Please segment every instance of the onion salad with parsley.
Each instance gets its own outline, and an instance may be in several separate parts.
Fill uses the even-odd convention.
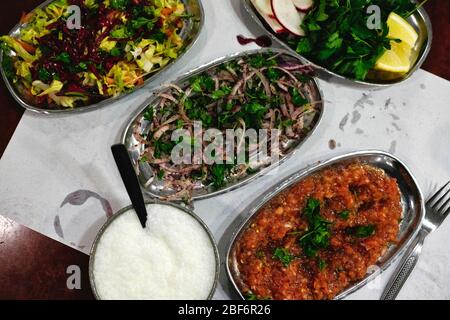
[[[294,148],[297,142],[302,141],[315,125],[320,113],[317,106],[322,101],[311,101],[314,82],[311,77],[312,70],[291,57],[282,54],[270,52],[248,55],[222,64],[190,78],[185,85],[170,84],[158,94],[159,98],[146,109],[133,126],[133,135],[139,145],[140,155],[138,169],[143,165],[149,165],[153,174],[145,187],[152,185],[169,191],[168,200],[183,200],[189,202],[194,192],[200,189],[219,190],[228,184],[242,179],[271,164],[253,162],[254,149],[244,135],[247,129],[267,129],[268,136],[266,141],[258,141],[259,144],[267,142],[268,156],[277,153],[281,158]],[[192,153],[187,155],[194,159],[196,146],[203,151],[212,143],[203,138],[206,130],[212,128],[222,131],[224,144],[215,149],[213,165],[201,158],[200,164],[174,164],[171,154],[175,146],[185,144],[189,146]],[[241,136],[237,133],[233,151],[234,158],[230,160],[225,141],[227,128],[237,132],[240,128]],[[173,141],[173,134],[178,128],[190,132],[190,140],[183,136],[177,141]],[[278,129],[279,144],[276,151],[270,142],[272,129]],[[237,161],[237,155],[245,149],[246,159],[244,165]],[[195,137],[194,125],[197,121],[202,123],[202,131]]]
[[[0,37],[0,43],[3,50],[3,68],[9,81],[13,83],[25,101],[39,107],[47,109],[63,109],[81,107],[129,92],[143,84],[146,79],[166,66],[171,60],[176,59],[185,47],[185,43],[180,36],[180,32],[189,17],[182,2],[177,0],[57,0],[45,7],[23,16],[21,22],[26,25],[21,29],[18,37],[4,36]],[[67,8],[71,5],[77,5],[81,10],[81,29],[70,29],[67,22],[70,17]]]

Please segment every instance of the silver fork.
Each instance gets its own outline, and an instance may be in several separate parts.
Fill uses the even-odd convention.
[[[450,212],[450,207],[447,206],[450,204],[450,188],[445,192],[450,183],[450,180],[426,202],[426,212],[423,224],[418,234],[412,243],[406,250],[398,266],[389,281],[381,297],[381,300],[394,300],[397,296],[406,281],[417,263],[424,241],[425,237],[438,228]]]

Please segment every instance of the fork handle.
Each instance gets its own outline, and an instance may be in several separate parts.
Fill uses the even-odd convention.
[[[400,291],[416,265],[427,233],[426,231],[422,229],[408,248],[403,256],[396,269],[392,275],[381,297],[381,300],[395,300],[397,296]]]

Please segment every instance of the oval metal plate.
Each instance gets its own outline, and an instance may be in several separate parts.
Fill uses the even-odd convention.
[[[412,74],[420,68],[426,59],[431,48],[432,40],[433,39],[431,20],[423,7],[418,10],[408,18],[408,22],[412,25],[419,35],[415,50],[416,59],[414,64],[410,71],[400,78],[393,80],[382,81],[368,80],[363,81],[350,78],[336,73],[328,69],[316,64],[305,57],[300,55],[287,44],[279,38],[265,22],[264,20],[256,10],[250,0],[243,0],[243,4],[247,12],[250,16],[265,32],[274,41],[293,54],[298,56],[305,64],[310,64],[317,70],[320,77],[326,80],[332,79],[338,81],[349,84],[356,84],[360,86],[367,86],[380,87],[389,86],[403,82],[412,76]]]
[[[143,115],[147,107],[156,103],[160,98],[156,96],[160,91],[168,90],[163,87],[158,90],[138,108],[138,112],[132,117],[124,132],[122,141],[128,149],[134,165],[139,168],[138,177],[143,190],[148,196],[161,199],[171,194],[171,191],[158,184],[151,184],[148,186],[145,185],[154,174],[150,165],[139,163],[138,159],[143,149],[142,144],[134,137],[133,132],[137,130],[145,133],[146,127],[137,127],[139,123],[143,123]],[[275,166],[279,165],[293,155],[301,146],[313,133],[319,124],[322,118],[324,105],[321,91],[315,79],[312,79],[309,84],[311,90],[311,95],[307,97],[309,101],[317,101],[316,108],[318,111],[311,123],[311,129],[306,137],[295,141],[291,150],[287,155],[281,158],[279,162],[268,167],[263,168],[258,172],[247,176],[241,180],[228,184],[224,187],[218,190],[208,187],[195,190],[193,196],[192,200],[198,200],[211,197],[234,190],[249,183],[259,177],[265,174]],[[235,54],[220,58],[206,65],[201,66],[187,73],[176,80],[172,83],[182,87],[189,83],[189,79],[210,69],[230,61],[238,59],[244,56],[269,52],[279,53],[288,59],[301,63],[299,59],[288,52],[284,50],[274,49],[259,49]]]
[[[247,217],[244,221],[233,234],[228,250],[226,260],[226,267],[228,276],[239,296],[244,300],[244,297],[237,284],[237,266],[234,251],[234,245],[242,233],[251,224],[261,208],[268,202],[283,191],[289,188],[298,182],[315,173],[333,165],[357,161],[382,169],[388,175],[396,179],[401,192],[402,213],[403,219],[400,225],[400,229],[398,237],[398,243],[389,247],[382,257],[378,260],[377,269],[374,273],[367,274],[365,278],[349,287],[339,294],[335,299],[342,299],[365,285],[387,269],[401,254],[418,233],[422,224],[425,212],[424,201],[421,191],[414,177],[408,168],[402,161],[387,153],[380,151],[360,151],[346,154],[307,168],[296,173],[268,189],[269,190],[261,195],[243,211],[241,216]]]
[[[201,0],[179,0],[184,3],[187,13],[194,18],[187,20],[189,21],[181,31],[180,35],[187,44],[184,49],[177,58],[169,62],[163,69],[146,79],[142,85],[138,86],[132,91],[120,95],[116,97],[108,98],[97,103],[85,106],[73,108],[47,109],[29,104],[23,98],[14,85],[7,78],[2,65],[4,51],[0,49],[0,70],[4,81],[13,98],[24,108],[33,112],[44,114],[63,114],[80,113],[95,110],[114,103],[130,94],[135,92],[145,87],[172,69],[176,62],[187,53],[196,41],[204,25],[204,11]],[[9,35],[15,37],[19,35],[21,29],[26,25],[18,23],[10,32]],[[47,0],[39,6],[35,8],[32,12],[40,8],[44,8],[55,0]]]

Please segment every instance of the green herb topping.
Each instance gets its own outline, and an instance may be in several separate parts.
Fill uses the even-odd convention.
[[[287,250],[289,249],[283,248],[276,248],[273,255],[273,258],[278,260],[282,263],[284,267],[288,267],[290,264],[295,258],[296,257]]]
[[[303,213],[308,221],[308,232],[303,235],[299,240],[301,246],[305,255],[310,258],[315,257],[319,250],[327,248],[329,245],[329,241],[331,236],[330,227],[330,223],[322,218],[320,214],[320,204],[319,200],[313,199],[309,199]]]
[[[366,226],[360,226],[353,228],[351,228],[351,234],[359,238],[366,238],[371,236],[375,234],[376,230],[375,225],[368,225]]]

